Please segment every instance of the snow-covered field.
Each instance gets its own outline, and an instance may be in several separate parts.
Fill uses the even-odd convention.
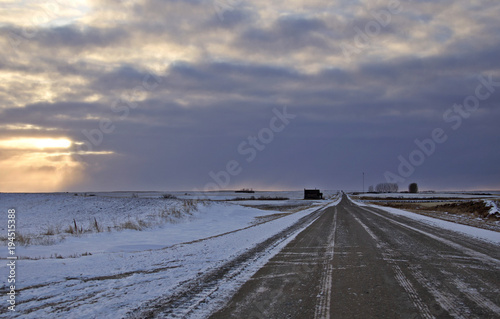
[[[294,224],[300,219],[318,209],[317,204],[298,212],[283,215],[283,211],[263,210],[242,206],[237,202],[204,201],[134,196],[76,196],[72,194],[0,194],[0,210],[5,211],[14,208],[16,212],[16,230],[26,238],[34,238],[32,244],[16,246],[17,263],[16,274],[17,312],[8,314],[25,318],[112,318],[121,317],[154,299],[176,290],[183,283],[217,267]],[[237,288],[237,283],[245,280],[293,237],[292,235],[250,266],[240,275],[239,280],[228,284],[226,294]],[[0,270],[3,297],[8,292],[6,279],[9,273],[6,259],[8,251],[5,245],[0,254],[3,261]],[[274,215],[280,213],[280,218],[256,225],[257,217]],[[82,226],[82,233],[71,233],[64,231],[76,223]],[[134,229],[121,227],[126,221],[142,228]],[[5,213],[0,230],[6,234],[7,218]],[[6,299],[0,306],[2,312],[8,311]],[[164,219],[161,212],[168,212],[171,218]],[[99,233],[94,225],[96,220],[100,228]]]
[[[204,199],[220,201],[230,200],[237,198],[248,198],[255,197],[253,198],[268,197],[283,197],[288,198],[291,200],[302,200],[304,195],[304,191],[256,191],[253,193],[238,193],[234,191],[214,191],[210,192],[192,191],[157,192],[133,192],[128,191],[124,192],[110,192],[88,193],[86,194],[94,194],[98,196],[125,198],[128,198],[132,196],[136,196],[140,198],[160,198],[164,194],[170,194],[180,199],[196,199],[200,200]],[[325,198],[333,197],[339,192],[332,190],[322,190]]]
[[[62,257],[111,252],[128,252],[162,248],[180,243],[206,238],[249,226],[254,222],[256,217],[275,214],[277,211],[261,210],[242,206],[237,202],[220,202],[150,198],[92,196],[87,197],[70,194],[0,194],[0,209],[5,212],[10,208],[16,208],[17,231],[30,244],[17,247],[17,256],[33,258]],[[0,228],[3,235],[7,232],[7,218],[4,214],[5,219]],[[77,234],[74,230],[74,223],[83,230]],[[6,250],[0,252],[0,256],[6,257]]]

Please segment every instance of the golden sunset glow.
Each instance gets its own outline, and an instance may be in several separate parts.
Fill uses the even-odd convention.
[[[65,138],[15,138],[11,139],[5,140],[0,140],[0,148],[11,149],[65,149],[71,147],[72,143],[69,139]]]
[[[0,190],[8,190],[12,192],[34,192],[59,191],[81,180],[83,171],[83,165],[75,160],[69,155],[63,155],[51,154],[40,152],[18,152],[5,159],[0,160],[2,178],[0,181]]]
[[[76,161],[68,150],[72,146],[72,141],[67,138],[29,137],[31,138],[15,138],[0,140],[0,151],[3,155],[0,161],[1,173],[0,190],[19,191],[57,191],[81,179],[83,167],[82,163]]]

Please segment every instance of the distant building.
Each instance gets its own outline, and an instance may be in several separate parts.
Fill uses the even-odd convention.
[[[317,189],[304,189],[304,199],[323,199],[323,193],[319,192],[321,191]]]

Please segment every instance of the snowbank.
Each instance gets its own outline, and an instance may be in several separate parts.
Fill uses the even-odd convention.
[[[454,231],[459,232],[466,235],[498,244],[500,244],[500,233],[493,231],[474,227],[470,226],[447,221],[426,216],[414,213],[399,209],[381,206],[370,204],[364,204],[359,202],[355,202],[357,205],[367,207],[373,207],[390,213],[395,215],[402,216],[416,220],[427,224],[445,229]]]

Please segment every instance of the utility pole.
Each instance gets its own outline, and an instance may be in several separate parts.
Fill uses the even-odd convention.
[[[365,190],[364,183],[364,178],[365,174],[366,173],[362,172],[363,180],[363,194],[364,192],[364,188]]]

